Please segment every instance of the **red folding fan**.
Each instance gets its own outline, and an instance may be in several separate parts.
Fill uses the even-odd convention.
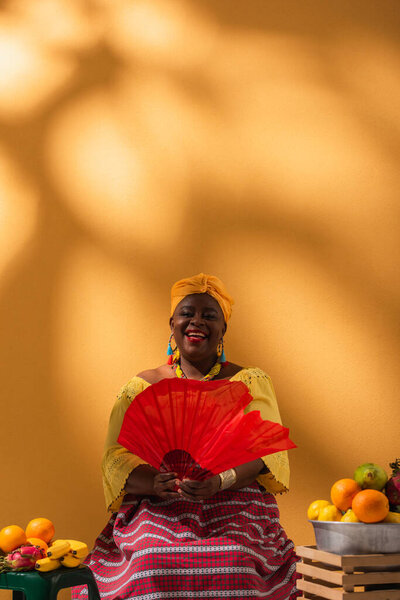
[[[251,411],[244,415],[244,409],[253,399],[243,382],[232,382],[225,380],[201,382],[195,380],[171,378],[162,380],[148,387],[135,398],[126,411],[118,440],[121,445],[159,470],[176,472],[180,479],[186,478],[200,480],[228,469],[276,452],[296,447],[289,437],[289,430],[281,425],[261,418],[259,411]]]

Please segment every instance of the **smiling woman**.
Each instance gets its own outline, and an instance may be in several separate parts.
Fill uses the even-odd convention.
[[[185,378],[205,380],[214,379],[226,379],[236,374],[242,367],[225,361],[223,351],[223,340],[227,327],[221,307],[215,299],[207,293],[189,294],[179,302],[170,319],[171,334],[170,344],[174,339],[176,346],[171,355],[170,365],[162,365],[156,369],[143,372],[138,375],[153,383],[164,377],[176,376]]]
[[[144,600],[180,598],[266,598],[280,600],[297,598],[299,594],[296,588],[296,557],[293,544],[287,537],[279,522],[279,512],[273,494],[287,491],[289,480],[288,460],[286,451],[277,452],[211,475],[202,480],[179,479],[177,472],[158,470],[119,444],[118,439],[127,409],[135,407],[135,398],[147,389],[159,390],[158,383],[166,379],[187,379],[190,387],[190,381],[225,380],[227,385],[234,387],[243,382],[251,396],[245,412],[260,411],[262,419],[281,423],[271,379],[259,368],[248,368],[226,361],[223,350],[223,341],[233,302],[219,278],[201,274],[178,282],[171,289],[170,339],[167,364],[140,373],[123,388],[112,411],[103,462],[103,478],[107,507],[113,514],[85,562],[93,570],[102,597],[124,599],[135,597]],[[72,597],[86,598],[87,590],[75,588]]]

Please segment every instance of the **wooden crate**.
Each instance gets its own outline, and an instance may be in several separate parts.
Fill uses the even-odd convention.
[[[400,600],[400,554],[339,555],[318,550],[313,546],[297,546],[296,551],[301,560],[297,564],[297,570],[302,576],[297,583],[297,588],[303,592],[302,598],[316,600]]]

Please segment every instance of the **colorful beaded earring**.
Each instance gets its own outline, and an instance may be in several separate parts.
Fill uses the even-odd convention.
[[[167,359],[167,364],[172,365],[173,363],[173,356],[174,352],[171,345],[171,341],[173,337],[173,333],[171,333],[168,344],[167,351],[168,361]]]
[[[177,346],[173,351],[172,364],[178,363],[180,358],[180,352],[178,348]]]
[[[172,365],[177,362],[179,361],[180,355],[178,347],[172,348],[171,341],[173,337],[173,333],[171,333],[168,344],[167,350],[167,354],[168,358],[167,363],[168,365]]]
[[[226,362],[226,357],[225,355],[223,338],[221,338],[220,342],[219,342],[217,350],[217,354],[219,358],[219,362],[225,365],[227,361]]]

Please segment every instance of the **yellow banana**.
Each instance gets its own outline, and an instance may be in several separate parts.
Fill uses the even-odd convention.
[[[78,566],[81,564],[82,560],[81,558],[78,558],[69,553],[65,555],[60,559],[62,566],[73,568]]]
[[[70,544],[70,551],[69,551],[72,555],[77,557],[80,558],[84,558],[88,555],[89,551],[89,549],[86,543],[76,540],[67,540]]]
[[[60,558],[69,552],[71,546],[68,540],[57,540],[47,549],[47,556],[53,559],[58,559]]]
[[[395,523],[400,523],[400,513],[390,511],[387,516],[384,520],[384,522]]]
[[[48,558],[46,557],[47,558],[39,559],[35,564],[35,569],[42,572],[46,572],[51,571],[57,569],[61,566],[60,560]]]

